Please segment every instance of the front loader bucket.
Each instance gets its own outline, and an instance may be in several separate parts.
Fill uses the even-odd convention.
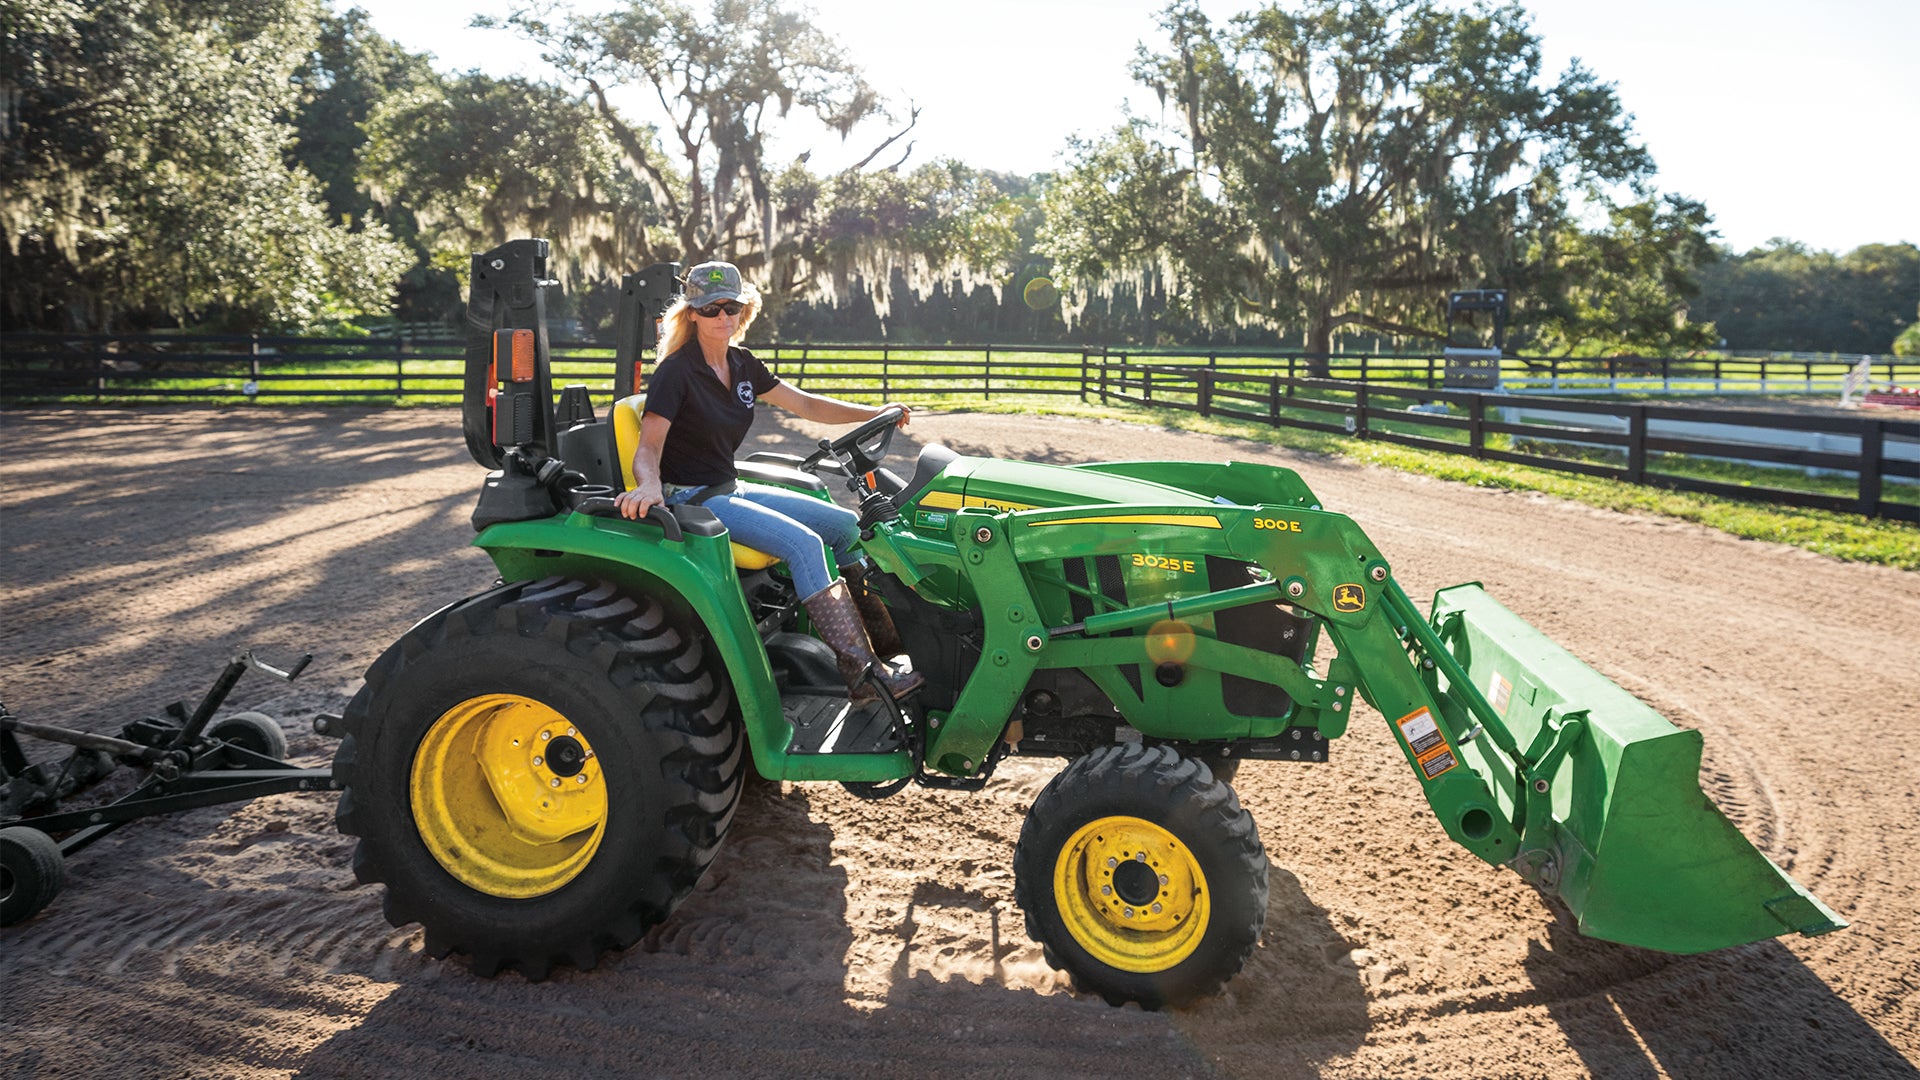
[[[1526,776],[1486,737],[1468,746],[1524,834],[1514,868],[1564,901],[1587,936],[1678,953],[1700,952],[1769,938],[1792,930],[1811,935],[1842,928],[1846,923],[1754,848],[1698,786],[1703,739],[1698,731],[1678,728],[1560,647],[1485,593],[1477,583],[1442,590],[1433,601],[1432,626],[1506,732],[1534,772]],[[1448,692],[1454,706],[1470,695]]]

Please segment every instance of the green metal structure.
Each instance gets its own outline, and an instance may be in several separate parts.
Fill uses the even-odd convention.
[[[767,779],[841,782],[862,796],[980,787],[1009,753],[1070,759],[1036,802],[1013,858],[1029,932],[1084,990],[1153,1007],[1210,994],[1238,970],[1264,928],[1267,857],[1229,782],[1243,757],[1325,764],[1360,701],[1384,716],[1442,829],[1482,861],[1514,870],[1565,905],[1590,937],[1686,953],[1845,924],[1744,839],[1699,789],[1700,735],[1671,725],[1470,584],[1442,590],[1425,615],[1400,588],[1387,557],[1350,518],[1326,509],[1294,471],[1255,464],[1142,461],[1065,466],[965,457],[928,445],[907,478],[882,465],[896,417],[886,414],[804,459],[747,460],[744,474],[827,497],[827,479],[845,483],[862,503],[863,545],[924,689],[909,702],[852,707],[780,567],[741,571],[719,522],[702,508],[676,508],[633,523],[609,510],[621,477],[617,427],[569,387],[553,412],[541,326],[545,241],[517,241],[475,258],[466,429],[473,456],[491,468],[474,521],[501,582],[424,620],[376,662],[343,722],[341,828],[362,838],[354,863],[364,880],[386,882],[389,919],[424,922],[431,953],[466,952],[482,973],[510,966],[540,978],[557,962],[586,967],[669,916],[720,847],[747,765]],[[618,394],[634,390],[655,314],[672,298],[670,265],[633,275]]]

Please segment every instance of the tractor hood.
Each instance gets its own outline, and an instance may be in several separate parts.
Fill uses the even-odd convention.
[[[988,458],[960,457],[948,462],[938,475],[916,492],[905,508],[915,523],[940,527],[945,521],[923,520],[966,507],[1005,511],[1097,504],[1208,505],[1213,499],[1187,490],[1155,482],[1072,467]]]

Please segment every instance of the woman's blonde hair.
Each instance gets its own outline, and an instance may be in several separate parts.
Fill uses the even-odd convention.
[[[661,317],[659,359],[663,360],[672,355],[694,338],[695,332],[693,307],[682,297],[674,302]],[[762,298],[756,287],[743,281],[739,301],[744,307],[730,342],[734,344],[740,343],[761,310]]]

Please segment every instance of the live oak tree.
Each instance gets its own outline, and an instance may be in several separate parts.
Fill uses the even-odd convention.
[[[7,326],[58,329],[130,329],[167,321],[204,320],[235,329],[313,327],[386,307],[407,257],[379,226],[330,220],[313,175],[285,160],[294,135],[286,119],[297,98],[291,74],[312,49],[320,9],[310,0],[0,0],[0,22],[6,29],[0,80],[6,106],[0,117],[0,223],[8,240],[0,261],[0,287]]]
[[[809,115],[831,139],[890,120],[879,97],[833,40],[776,0],[726,0],[699,6],[667,0],[581,16],[549,4],[521,7],[503,19],[475,22],[512,30],[531,42],[561,76],[557,82],[533,83],[474,74],[377,110],[363,174],[377,189],[409,202],[444,254],[523,231],[556,237],[565,272],[580,276],[614,273],[656,261],[728,258],[781,299],[835,294],[857,277],[883,292],[896,269],[917,285],[949,273],[974,274],[1006,257],[1016,211],[983,174],[949,161],[904,170],[915,112],[852,166],[822,175],[809,168],[809,152],[781,162],[770,157],[769,140],[779,126]],[[635,120],[636,103],[654,122]]]
[[[1214,321],[1303,327],[1307,352],[1325,357],[1336,333],[1360,331],[1414,338],[1440,336],[1445,291],[1500,281],[1554,248],[1577,200],[1603,205],[1609,187],[1645,184],[1652,160],[1632,139],[1614,91],[1576,63],[1554,79],[1543,77],[1540,44],[1518,5],[1450,10],[1428,0],[1312,0],[1298,5],[1267,5],[1217,28],[1189,1],[1164,10],[1165,50],[1140,49],[1132,73],[1160,95],[1166,111],[1160,123],[1137,118],[1098,141],[1078,145],[1072,165],[1050,190],[1042,248],[1065,274],[1093,283],[1149,273],[1173,282],[1175,301],[1191,315]]]
[[[354,6],[343,13],[321,10],[315,46],[292,76],[298,95],[293,117],[295,140],[291,156],[321,182],[328,212],[336,218],[364,219],[376,214],[373,202],[357,179],[361,151],[367,140],[363,125],[382,102],[433,82],[437,78],[427,57],[407,51],[401,44],[376,32],[365,10]]]
[[[1693,318],[1695,298],[1702,292],[1702,277],[1720,257],[1712,241],[1711,218],[1703,204],[1672,195],[1609,208],[1606,228],[1588,230],[1573,222],[1532,240],[1533,245],[1502,277],[1525,298],[1512,345],[1537,353],[1604,355],[1634,352],[1668,355],[1715,347],[1720,335],[1710,318]]]
[[[368,141],[361,151],[360,176],[375,199],[391,211],[409,213],[436,265],[464,274],[467,256],[521,234],[548,237],[569,266],[588,270],[644,265],[663,236],[648,192],[620,164],[620,150],[592,109],[566,90],[548,83],[473,73],[431,80],[382,100],[367,120]]]
[[[304,64],[292,74],[299,95],[291,118],[296,134],[290,157],[319,180],[327,212],[333,220],[379,221],[413,254],[413,264],[397,283],[394,314],[406,322],[456,319],[463,302],[464,264],[457,272],[431,265],[431,255],[411,210],[403,203],[377,204],[360,177],[362,155],[368,141],[367,124],[377,108],[388,99],[407,97],[439,80],[427,56],[411,52],[374,29],[366,12],[356,7],[341,13],[321,11],[317,43]]]

